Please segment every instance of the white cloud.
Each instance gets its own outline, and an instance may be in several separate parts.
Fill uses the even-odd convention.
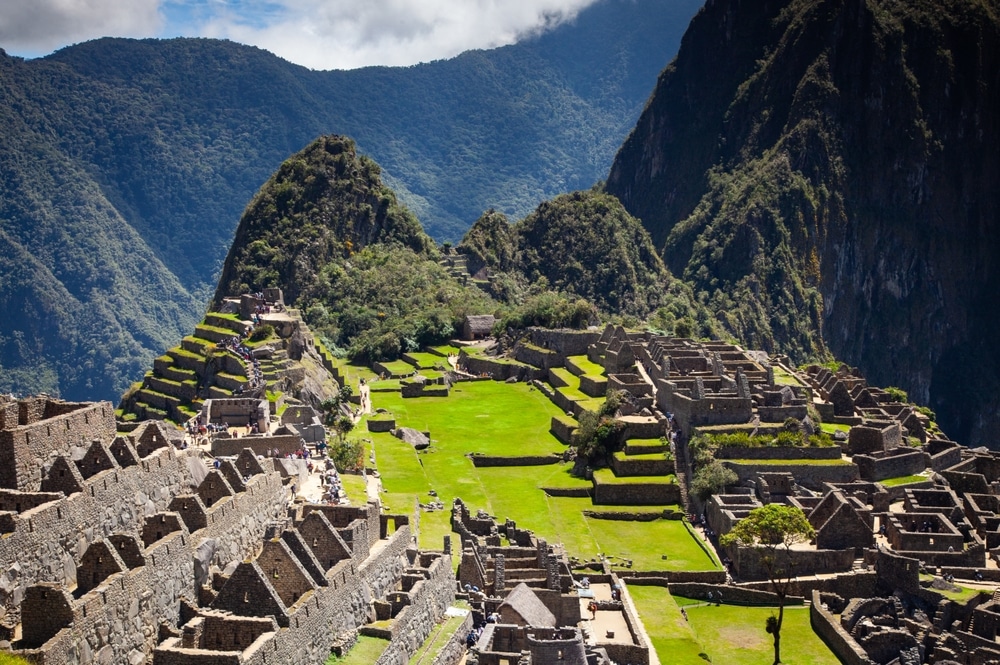
[[[39,0],[3,0],[0,10],[0,45],[8,51],[33,55],[47,52],[68,44],[106,36],[155,36],[163,26],[163,19],[157,10],[161,0]]]
[[[290,61],[316,69],[347,69],[370,65],[404,65],[451,57],[467,49],[488,48],[512,43],[521,37],[572,19],[582,9],[597,0],[0,0],[0,46],[11,52],[32,57],[70,43],[103,36],[198,36],[223,38],[264,48]]]
[[[264,48],[290,61],[315,69],[347,69],[370,65],[406,65],[454,56],[468,49],[493,47],[512,43],[522,36],[569,20],[596,0],[212,0],[213,17],[200,25],[199,36],[226,38]]]

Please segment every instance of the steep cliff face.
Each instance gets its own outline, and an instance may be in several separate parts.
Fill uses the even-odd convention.
[[[937,410],[944,429],[969,444],[989,443],[986,432],[999,422],[1000,397],[998,336],[1000,213],[997,186],[1000,169],[1000,22],[995,4],[970,0],[920,0],[905,3],[864,0],[757,2],[710,0],[692,23],[676,60],[665,70],[639,124],[618,153],[607,186],[649,230],[670,269],[689,280],[726,328],[749,343],[789,352],[801,360],[829,352],[857,366],[876,384],[897,384]]]

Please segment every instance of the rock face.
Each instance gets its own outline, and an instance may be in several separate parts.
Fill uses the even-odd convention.
[[[877,384],[903,386],[915,401],[932,405],[944,429],[970,445],[990,442],[984,434],[998,421],[1000,353],[992,342],[1000,314],[998,183],[1000,172],[1000,30],[997,13],[986,4],[954,0],[928,0],[890,5],[869,0],[769,1],[718,0],[707,4],[690,25],[677,58],[664,72],[639,123],[616,157],[606,186],[649,231],[671,271],[691,282],[728,329],[749,345],[788,352],[798,361],[828,353],[859,367]]]

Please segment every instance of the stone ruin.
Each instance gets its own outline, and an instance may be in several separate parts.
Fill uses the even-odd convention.
[[[462,542],[462,557],[458,572],[459,582],[473,608],[473,629],[469,637],[470,652],[467,661],[471,665],[497,665],[516,662],[524,665],[558,663],[605,665],[620,663],[646,664],[650,662],[650,650],[624,586],[611,572],[587,574],[585,578],[574,574],[561,547],[551,545],[508,520],[502,525],[481,512],[474,516],[459,498],[453,505],[452,526]],[[628,630],[624,634],[597,630],[604,623],[599,617],[613,614]],[[592,602],[595,608],[593,621],[586,607]]]
[[[248,448],[213,469],[206,468],[195,450],[185,448],[161,422],[144,422],[125,435],[117,433],[110,403],[73,403],[40,397],[21,400],[0,397],[0,456],[5,457],[0,495],[0,635],[4,647],[36,663],[156,663],[296,663],[324,663],[333,648],[352,644],[361,626],[376,620],[389,621],[384,663],[406,662],[454,599],[455,586],[448,552],[417,552],[407,516],[380,514],[379,506],[292,505],[286,478],[271,459],[261,458]],[[454,650],[440,663],[455,663],[458,651]]]

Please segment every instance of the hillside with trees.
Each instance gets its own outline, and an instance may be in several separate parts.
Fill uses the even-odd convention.
[[[239,218],[251,197],[288,157],[324,133],[347,134],[386,169],[383,176],[437,240],[457,240],[484,209],[493,207],[517,219],[560,192],[589,187],[605,175],[614,153],[640,113],[659,70],[674,56],[683,30],[701,0],[670,2],[603,0],[582,11],[574,21],[507,47],[466,53],[455,58],[409,67],[374,67],[352,71],[310,71],[255,48],[209,39],[136,40],[103,39],[70,46],[47,57],[28,61],[0,53],[0,113],[4,150],[0,158],[0,279],[4,316],[0,326],[0,390],[22,393],[44,391],[71,399],[110,399],[122,392],[154,357],[191,329],[213,292]]]

